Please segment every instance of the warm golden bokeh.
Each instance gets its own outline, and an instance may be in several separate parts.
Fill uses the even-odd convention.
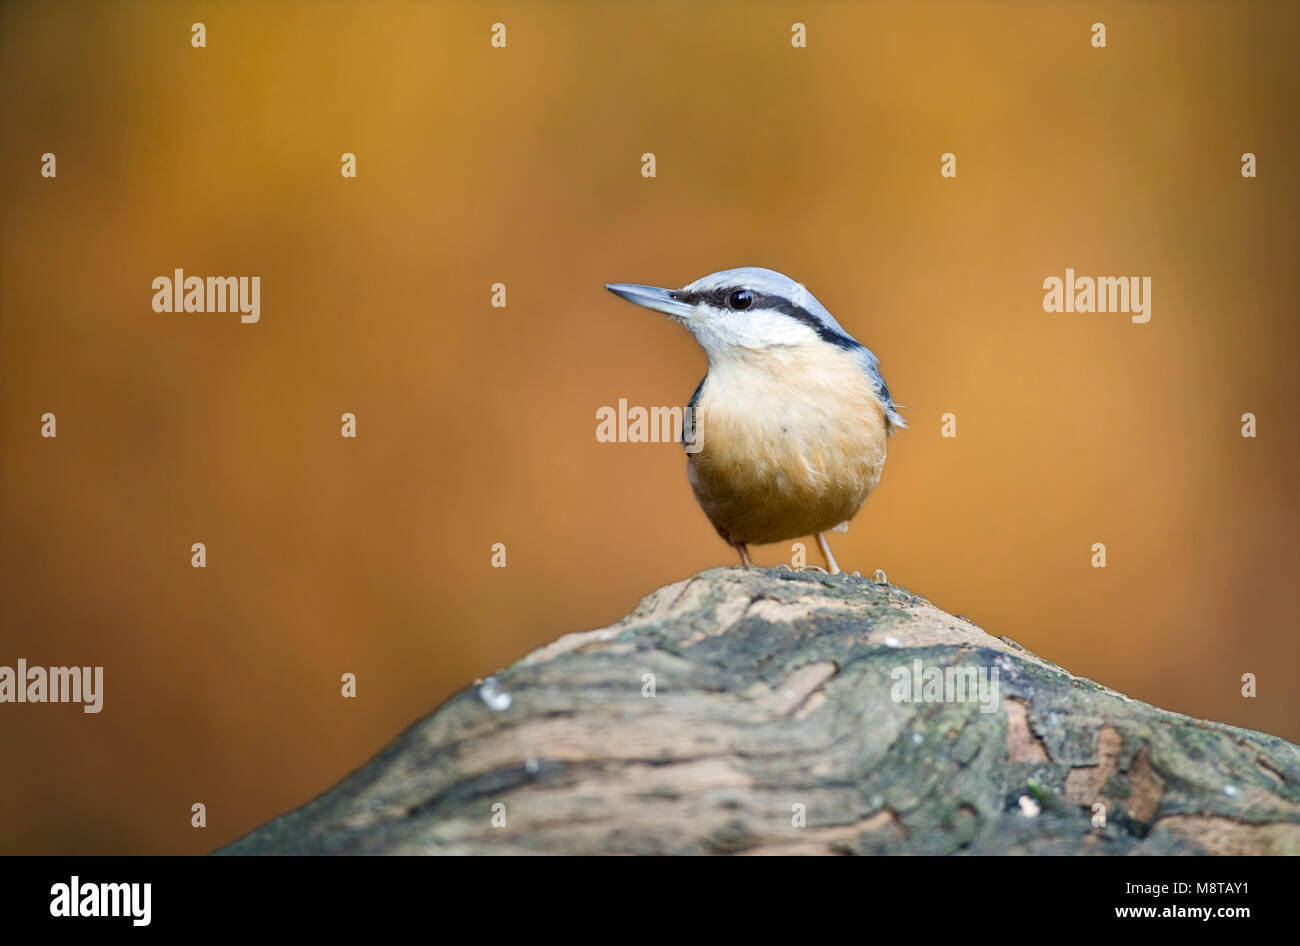
[[[676,285],[733,265],[769,265],[801,280],[874,352],[912,427],[893,442],[882,486],[835,549],[842,564],[891,579],[1081,674],[1163,707],[1300,739],[1297,250],[1296,4],[842,3],[27,3],[0,7],[0,206],[0,664],[104,665],[105,711],[94,717],[73,706],[0,704],[0,852],[206,852],[322,791],[461,686],[567,631],[607,624],[656,587],[734,558],[693,503],[679,446],[597,444],[594,411],[603,404],[684,404],[706,367],[684,330],[605,293],[606,280]],[[151,281],[179,267],[194,275],[261,275],[262,317],[153,313]],[[1041,281],[1065,271],[1152,277],[1152,318],[1043,312]],[[359,699],[339,698],[343,672],[359,675]],[[357,413],[359,438],[340,438],[341,412]],[[359,179],[340,177],[341,153],[358,155]],[[957,154],[959,178],[939,177],[941,153]],[[508,25],[507,49],[488,46],[494,20]],[[207,804],[209,828],[188,826],[193,802]],[[809,48],[790,47],[793,21],[807,23]],[[508,308],[489,307],[492,283],[508,284]],[[203,20],[208,48],[190,47],[190,22]],[[488,567],[496,541],[508,545],[508,569]],[[958,415],[958,438],[940,438],[942,413]],[[1108,568],[1089,567],[1093,542],[1107,544]],[[1240,176],[1245,151],[1258,154],[1259,179]],[[44,412],[57,413],[58,439],[40,438]],[[194,541],[207,543],[208,568],[190,568]],[[1089,26],[1107,24],[1108,48],[1091,48]],[[1258,415],[1259,437],[1240,437],[1242,413]],[[1241,674],[1258,674],[1259,697],[1241,697]],[[57,154],[57,179],[39,176],[42,153]],[[641,178],[642,153],[656,153],[658,178]],[[756,560],[775,565],[790,549],[768,546]]]

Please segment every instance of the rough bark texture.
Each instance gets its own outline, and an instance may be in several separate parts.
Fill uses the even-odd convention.
[[[566,636],[524,658],[484,685],[467,688],[399,737],[376,758],[315,801],[264,826],[221,852],[231,854],[785,853],[948,854],[1300,853],[1300,749],[1279,738],[1160,710],[1068,672],[895,586],[814,572],[714,569],[654,592],[628,617],[605,629]],[[918,658],[924,667],[998,669],[998,696],[987,702],[906,702],[894,698],[901,667],[910,675]],[[1092,824],[1096,803],[1104,805],[1105,827]]]

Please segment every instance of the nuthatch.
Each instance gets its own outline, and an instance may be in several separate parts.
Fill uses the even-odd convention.
[[[702,436],[698,452],[688,452],[688,474],[695,496],[720,536],[738,550],[743,565],[750,566],[747,545],[775,543],[815,534],[832,573],[840,572],[823,533],[854,517],[880,479],[886,459],[886,438],[907,425],[896,409],[872,352],[850,336],[804,287],[773,269],[746,267],[709,274],[677,291],[631,284],[606,284],[606,288],[625,300],[665,314],[688,327],[708,356],[709,368],[686,409]]]

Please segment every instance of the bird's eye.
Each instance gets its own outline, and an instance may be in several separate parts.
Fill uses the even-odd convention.
[[[740,289],[732,292],[728,297],[728,303],[732,309],[739,310],[744,310],[749,308],[753,304],[754,298],[752,291],[744,289]]]

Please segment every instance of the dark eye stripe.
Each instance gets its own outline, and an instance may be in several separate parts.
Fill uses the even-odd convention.
[[[840,348],[851,351],[864,348],[859,342],[830,328],[811,312],[780,296],[762,294],[749,289],[753,302],[743,311],[752,312],[760,310],[779,312],[812,328],[821,339]],[[731,310],[728,300],[731,293],[746,289],[742,286],[730,286],[703,292],[688,292],[681,290],[672,293],[673,298],[691,305],[704,302],[717,309]]]

